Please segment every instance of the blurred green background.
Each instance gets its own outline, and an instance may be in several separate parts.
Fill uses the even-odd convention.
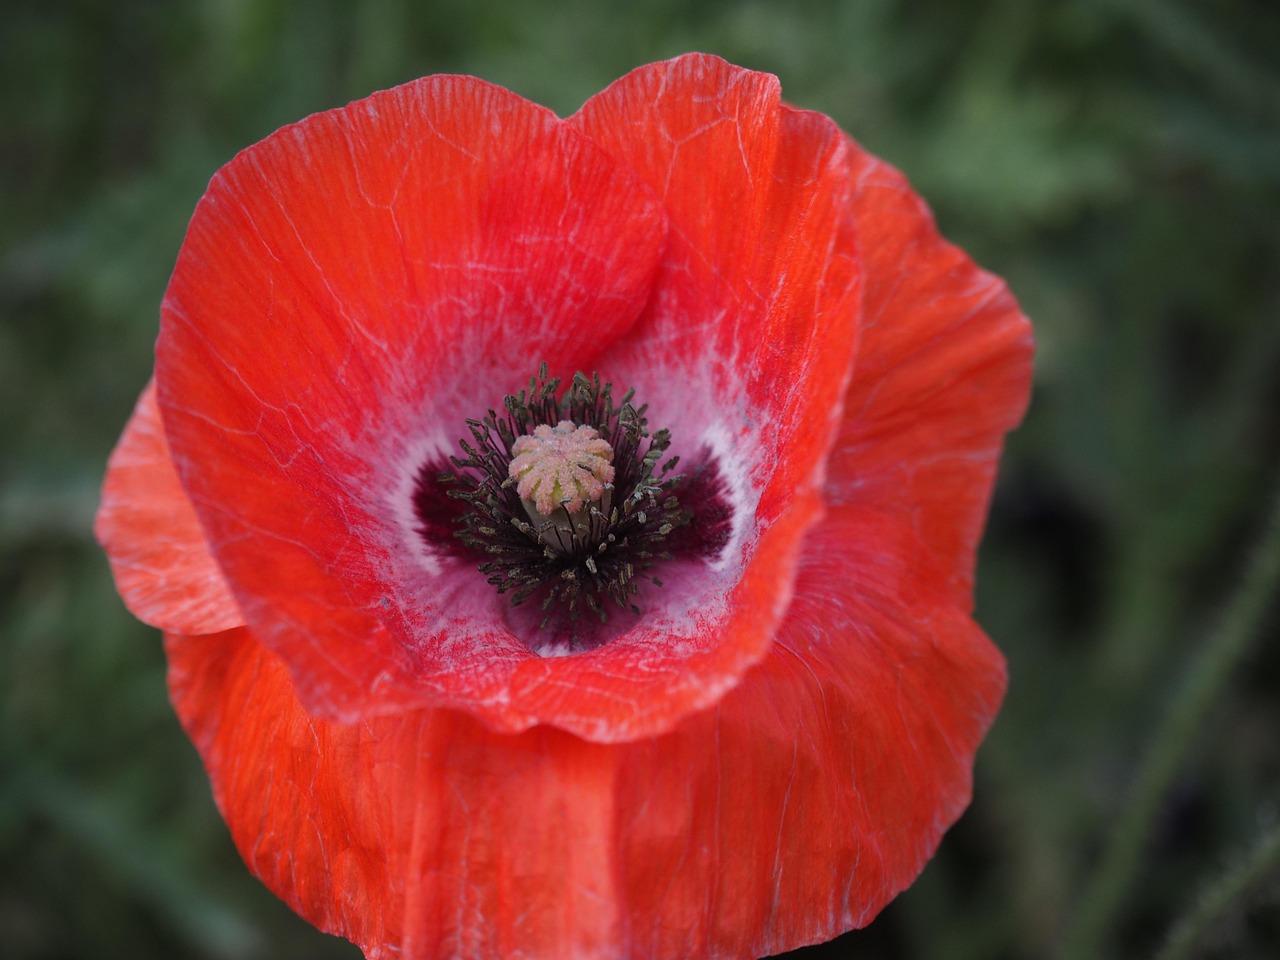
[[[428,72],[476,73],[565,113],[634,65],[697,48],[780,75],[789,101],[829,113],[866,146],[900,166],[934,207],[944,232],[1009,282],[1035,323],[1039,347],[1034,401],[1025,426],[1011,438],[979,571],[979,618],[1010,658],[1009,700],[979,758],[976,801],[919,881],[866,930],[800,955],[983,960],[1061,955],[1151,956],[1199,902],[1209,915],[1190,955],[1256,958],[1280,956],[1280,874],[1275,833],[1280,795],[1280,655],[1274,610],[1225,653],[1215,619],[1244,580],[1249,551],[1262,537],[1280,459],[1280,11],[1274,0],[1033,2],[700,2],[374,2],[5,0],[0,18],[0,956],[24,960],[91,957],[358,958],[358,951],[301,923],[245,872],[213,807],[204,776],[167,703],[159,637],[125,613],[89,531],[105,460],[149,371],[159,302],[189,216],[210,175],[235,152],[287,122]],[[1218,881],[1245,869],[1226,909],[1210,910]],[[1178,718],[1143,780],[1153,737],[1168,717]],[[1266,602],[1275,583],[1259,579],[1250,596]]]

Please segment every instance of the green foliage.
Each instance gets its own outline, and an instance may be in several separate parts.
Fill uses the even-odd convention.
[[[871,149],[902,167],[935,208],[945,233],[1008,281],[1037,325],[1037,389],[1027,424],[1011,439],[979,575],[979,618],[1010,658],[1009,701],[980,757],[975,803],[921,879],[867,930],[847,936],[826,955],[951,960],[1042,957],[1071,931],[1114,824],[1130,808],[1147,742],[1174,702],[1204,631],[1243,575],[1280,462],[1280,18],[1280,7],[1259,0],[913,3],[904,0],[590,3],[224,0],[183,3],[9,0],[0,15],[0,547],[0,954],[20,960],[108,956],[220,958],[357,956],[296,919],[243,870],[212,805],[203,772],[166,704],[159,638],[125,614],[88,530],[105,459],[148,373],[158,305],[190,212],[212,172],[243,146],[304,115],[429,72],[474,72],[565,113],[633,65],[697,48],[780,74],[789,101],[828,112]],[[1274,828],[1223,882],[1203,887],[1227,854],[1246,845],[1280,793],[1280,653],[1273,611],[1186,737],[1140,828],[1134,883],[1122,883],[1099,934],[1106,956],[1150,955],[1186,912],[1176,949],[1260,959],[1278,951]]]

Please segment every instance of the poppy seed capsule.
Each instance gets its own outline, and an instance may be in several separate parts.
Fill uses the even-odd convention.
[[[517,438],[513,444],[509,475],[515,482],[525,510],[544,544],[560,553],[569,552],[572,544],[590,538],[592,514],[607,514],[611,505],[614,474],[612,446],[594,428],[562,419],[555,427],[539,424],[533,434]]]
[[[517,489],[532,519],[536,522],[547,519],[559,508],[569,515],[578,514],[588,504],[600,501],[607,485],[614,479],[613,450],[594,428],[562,419],[554,428],[546,424],[538,425],[533,434],[520,437],[513,444],[509,476],[518,483]]]

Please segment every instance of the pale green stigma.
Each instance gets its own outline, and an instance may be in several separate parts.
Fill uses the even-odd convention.
[[[561,420],[554,428],[546,424],[538,425],[533,434],[517,438],[513,444],[509,475],[517,484],[517,491],[522,500],[532,502],[538,515],[547,519],[558,508],[573,516],[588,505],[599,502],[605,493],[605,486],[614,480],[613,450],[594,428],[575,424],[568,420]]]

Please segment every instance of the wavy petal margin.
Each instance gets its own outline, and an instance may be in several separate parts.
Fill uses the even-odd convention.
[[[634,744],[596,745],[548,727],[503,736],[454,711],[424,710],[343,726],[305,712],[282,663],[244,629],[207,637],[167,637],[173,702],[211,773],[216,797],[245,861],[272,889],[312,923],[358,942],[370,958],[498,957],[755,957],[823,940],[867,921],[917,874],[969,798],[971,758],[1004,693],[1004,661],[967,615],[946,601],[945,575],[907,528],[872,511],[846,508],[835,512],[808,537],[793,601],[769,655],[712,710],[689,717],[667,735]]]
[[[154,380],[145,387],[121,438],[110,458],[94,529],[96,537],[106,551],[118,589],[128,609],[142,621],[163,630],[192,634],[215,633],[243,625],[244,621],[205,540],[200,524],[175,472],[156,402]]]
[[[929,209],[897,170],[854,145],[855,215],[866,276],[860,346],[844,405],[843,420],[829,460],[824,497],[828,502],[872,507],[909,524],[946,571],[956,599],[970,607],[976,549],[985,518],[1004,437],[1023,417],[1031,388],[1033,342],[1030,325],[1002,280],[979,269],[965,253],[940,237]]]

